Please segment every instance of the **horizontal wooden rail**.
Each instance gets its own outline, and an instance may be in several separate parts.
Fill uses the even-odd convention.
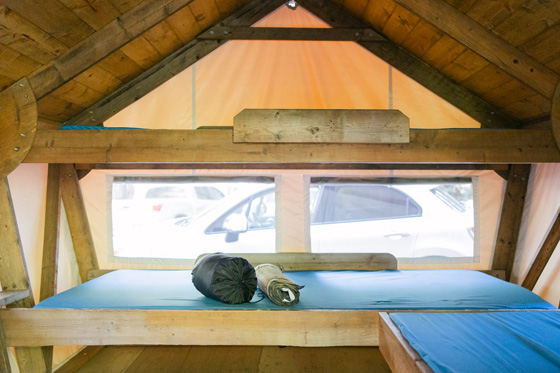
[[[307,143],[301,144],[267,143],[257,144],[233,143],[233,129],[205,129],[201,130],[38,130],[31,149],[24,162],[33,163],[216,163],[230,164],[235,163],[286,163],[439,163],[472,164],[560,162],[560,151],[556,145],[551,130],[535,129],[504,130],[484,129],[456,129],[410,130],[410,144],[339,144]]]

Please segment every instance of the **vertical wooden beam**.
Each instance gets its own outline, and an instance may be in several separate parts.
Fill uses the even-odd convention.
[[[499,227],[493,256],[492,269],[498,269],[505,270],[506,274],[506,280],[510,280],[511,273],[516,250],[526,194],[531,165],[519,164],[511,166],[508,177],[505,195],[503,201]]]
[[[3,372],[11,372],[11,370],[7,348],[4,334],[2,321],[0,319],[0,371]]]
[[[8,307],[19,307],[30,308],[34,306],[33,296],[30,288],[27,270],[24,259],[23,252],[18,230],[7,178],[3,178],[0,184],[0,281],[3,290],[15,291],[22,290],[29,290],[29,296],[23,299],[8,305]],[[23,348],[16,348],[16,356],[20,372],[47,372],[46,367],[41,348]]]
[[[48,170],[45,217],[44,238],[41,276],[40,297],[40,301],[48,298],[56,294],[56,288],[58,268],[58,246],[60,213],[60,164],[49,164]],[[47,367],[52,367],[53,355],[53,346],[44,346],[43,353]]]
[[[80,187],[77,173],[73,165],[69,164],[62,164],[60,170],[60,188],[62,199],[66,213],[71,236],[82,282],[87,282],[87,270],[99,268],[90,228]]]
[[[40,299],[41,301],[50,297],[56,293],[56,281],[58,269],[57,263],[58,249],[59,226],[60,204],[60,164],[49,164],[48,171],[45,219],[44,238],[42,264],[41,278]]]
[[[530,290],[533,290],[538,280],[555,249],[560,241],[560,213],[557,213],[556,219],[551,228],[532,265],[523,282],[522,286]]]

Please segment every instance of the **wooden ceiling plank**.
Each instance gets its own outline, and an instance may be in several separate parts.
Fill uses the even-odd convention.
[[[516,127],[517,123],[502,114],[494,107],[479,97],[453,81],[394,43],[387,41],[382,42],[364,42],[358,43],[377,56],[458,108],[480,122],[483,127]],[[368,27],[360,21],[349,15],[343,10],[324,0],[298,0],[299,4],[333,27]]]
[[[220,21],[220,13],[214,1],[202,0],[194,0],[189,4],[189,8],[190,8],[202,31],[216,24],[219,19]]]
[[[474,52],[468,49],[467,49],[446,66],[441,69],[444,74],[450,77],[455,81],[462,82],[489,65],[488,61],[482,58]]]
[[[443,33],[439,31],[436,27],[424,21],[420,21],[411,33],[410,35],[415,37],[409,37],[403,42],[402,46],[416,56],[421,57],[443,36]]]
[[[26,76],[40,66],[41,64],[7,46],[0,44],[0,75],[9,79],[18,80]]]
[[[62,3],[92,28],[98,30],[120,16],[121,14],[113,5],[109,0],[97,0],[93,1],[89,0],[58,0]]]
[[[413,0],[394,0],[398,3],[432,24],[489,61],[497,65],[547,98],[552,98],[555,86],[560,79],[559,75],[494,34],[473,20],[441,0],[434,0],[430,2],[430,6]]]
[[[26,19],[68,47],[74,46],[90,35],[95,31],[65,6],[57,0],[42,0],[39,7],[36,0],[2,0],[3,4],[21,15],[25,15]]]
[[[396,7],[396,3],[391,0],[377,0],[373,1],[370,1],[367,6],[364,13],[363,18],[364,21],[370,24],[377,30],[382,30],[385,25],[389,19]]]
[[[419,22],[421,19],[403,7],[397,5],[387,22],[381,32],[396,44],[402,44],[406,38]]]
[[[96,65],[112,74],[118,79],[125,83],[130,81],[144,71],[140,66],[133,61],[120,50],[117,50],[102,60]]]
[[[9,33],[9,37],[12,39],[11,44],[17,40],[21,52],[41,63],[46,63],[67,50],[66,46],[21,16],[4,5],[0,5],[0,23]],[[11,45],[7,42],[3,37],[2,42],[6,45]]]
[[[38,100],[45,96],[115,51],[130,42],[139,35],[189,3],[189,0],[163,0],[153,1],[145,0],[125,14],[105,26],[70,49],[65,54],[58,57],[42,68],[32,73],[29,78]]]
[[[147,31],[142,36],[158,51],[160,55],[165,56],[172,54],[176,50],[180,48],[183,44],[180,39],[167,21],[164,21]]]
[[[156,64],[165,57],[148,41],[144,35],[142,35],[133,40],[129,43],[123,46],[120,50],[128,57],[139,66],[143,69],[146,70]]]
[[[101,123],[162,84],[223,44],[218,41],[208,40],[203,41],[193,40],[143,73],[102,100],[91,106],[70,120],[65,124],[82,124]],[[281,0],[276,0],[265,2],[255,0],[222,22],[226,26],[250,26],[285,3]]]
[[[532,291],[537,283],[549,260],[554,252],[560,241],[560,214],[556,213],[556,218],[542,245],[539,250],[537,255],[522,284],[523,287]]]
[[[531,169],[531,165],[516,164],[511,166],[509,173],[505,194],[502,203],[501,215],[496,240],[493,259],[491,269],[496,270],[505,270],[506,274],[506,278],[509,282],[513,266],[524,208],[528,182]]]
[[[186,7],[167,18],[167,21],[180,39],[185,44],[186,44],[196,37],[201,31],[200,27],[196,21],[193,14],[189,7]]]
[[[557,145],[560,149],[560,82],[556,88],[554,96],[552,102],[551,115],[551,119],[553,135]]]
[[[410,130],[410,144],[251,144],[233,143],[233,129],[205,129],[201,130],[92,130],[88,131],[70,130],[38,130],[31,149],[24,161],[31,163],[127,163],[131,162],[148,163],[176,162],[183,163],[365,163],[427,163],[478,164],[560,162],[560,152],[549,129],[496,130],[486,129]]]
[[[93,66],[76,77],[75,81],[84,85],[104,95],[108,94],[119,87],[123,82],[112,74],[98,65]]]

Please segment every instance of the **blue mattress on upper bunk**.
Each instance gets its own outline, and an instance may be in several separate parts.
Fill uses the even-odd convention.
[[[389,316],[400,330],[405,338],[434,372],[485,372],[489,373],[524,372],[560,372],[560,312],[529,312],[458,313],[394,313]]]
[[[292,309],[397,310],[402,309],[411,310],[434,309],[452,310],[475,309],[554,309],[555,307],[532,292],[520,287],[477,271],[455,270],[316,271],[286,271],[285,275],[295,283],[306,286],[300,290],[300,303],[290,307],[277,306],[267,298],[259,301],[258,290],[251,303],[231,305],[207,298],[197,291],[192,283],[190,270],[116,270],[40,302],[35,308],[151,309]]]

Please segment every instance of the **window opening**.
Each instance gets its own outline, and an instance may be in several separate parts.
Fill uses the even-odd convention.
[[[210,252],[275,252],[275,196],[274,179],[269,177],[145,177],[119,176],[112,179],[111,208],[113,256],[117,257],[166,258],[194,259],[200,254]]]
[[[474,233],[473,184],[471,178],[434,179],[380,178],[376,179],[330,178],[310,178],[310,220],[311,248],[312,252],[389,252],[400,258],[468,258],[472,261],[475,256]]]

